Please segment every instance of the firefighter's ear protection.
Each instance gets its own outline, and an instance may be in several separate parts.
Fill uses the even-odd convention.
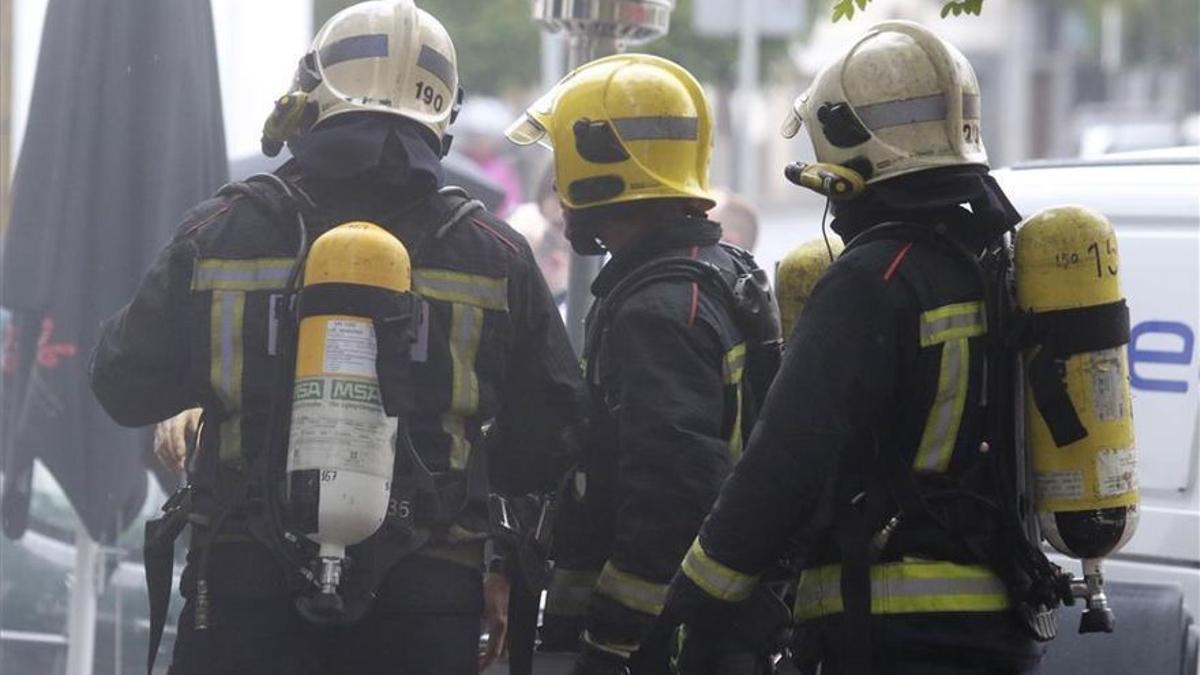
[[[843,201],[855,198],[865,190],[866,180],[861,173],[845,166],[828,163],[810,163],[795,162],[786,166],[784,172],[785,176],[790,182],[814,191],[836,201]]]
[[[823,133],[830,143],[839,148],[850,148],[865,143],[871,138],[871,134],[863,125],[846,101],[836,103],[826,103],[819,107],[817,113],[817,119],[821,123]]]

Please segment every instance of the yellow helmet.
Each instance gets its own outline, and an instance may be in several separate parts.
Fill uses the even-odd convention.
[[[712,142],[712,112],[701,86],[689,72],[674,62],[646,54],[621,54],[596,60],[574,70],[532,105],[505,133],[517,145],[540,143],[554,149],[555,174],[560,198],[567,207],[577,209],[656,198],[685,198],[703,201],[706,209],[713,205],[708,176]]]

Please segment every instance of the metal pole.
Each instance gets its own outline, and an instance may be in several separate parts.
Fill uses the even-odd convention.
[[[753,127],[757,119],[755,107],[759,86],[759,57],[758,0],[741,0],[739,43],[736,123],[734,131],[737,174],[734,181],[736,189],[745,197],[753,202],[758,197],[758,187],[756,139]]]
[[[571,343],[577,354],[582,354],[584,342],[584,322],[591,303],[591,284],[601,268],[603,261],[603,256],[582,256],[572,253],[569,266],[566,325]],[[568,72],[584,64],[607,55],[618,53],[618,44],[616,39],[576,34],[570,36],[568,59]]]
[[[67,631],[68,643],[66,675],[91,675],[93,667],[95,639],[95,624],[97,605],[97,564],[99,556],[99,546],[90,536],[81,521],[77,525],[75,539],[75,560],[70,599]]]
[[[10,181],[11,177],[12,119],[12,102],[11,85],[13,65],[13,27],[14,13],[12,0],[0,0],[0,233],[4,232],[8,222],[11,199]]]

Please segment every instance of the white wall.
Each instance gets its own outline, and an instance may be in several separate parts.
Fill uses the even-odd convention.
[[[273,100],[284,92],[290,82],[296,63],[306,50],[312,34],[312,0],[211,0],[216,33],[227,149],[232,158],[258,153],[262,122],[271,110]],[[46,8],[49,0],[14,0],[13,51],[13,145],[12,160],[15,166],[26,126]]]

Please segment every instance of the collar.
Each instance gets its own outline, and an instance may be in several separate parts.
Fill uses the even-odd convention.
[[[592,294],[597,297],[607,295],[620,280],[644,264],[666,251],[694,246],[711,246],[720,240],[722,233],[720,224],[703,218],[688,216],[680,216],[675,219],[653,227],[647,233],[633,241],[618,254],[614,255],[603,267],[591,285]]]
[[[353,113],[333,117],[310,132],[289,141],[289,147],[304,175],[320,180],[337,181],[351,181],[391,186],[403,186],[419,193],[432,191],[444,183],[445,177],[440,158],[421,129],[407,119],[382,113]]]
[[[946,224],[952,235],[969,242],[987,243],[1017,225],[1022,218],[993,177],[983,167],[953,167],[916,172],[872,185],[862,196],[848,202],[834,204],[834,219],[830,227],[847,242],[875,225],[888,222],[906,222],[916,224]],[[963,208],[962,204],[970,204],[970,210]]]

